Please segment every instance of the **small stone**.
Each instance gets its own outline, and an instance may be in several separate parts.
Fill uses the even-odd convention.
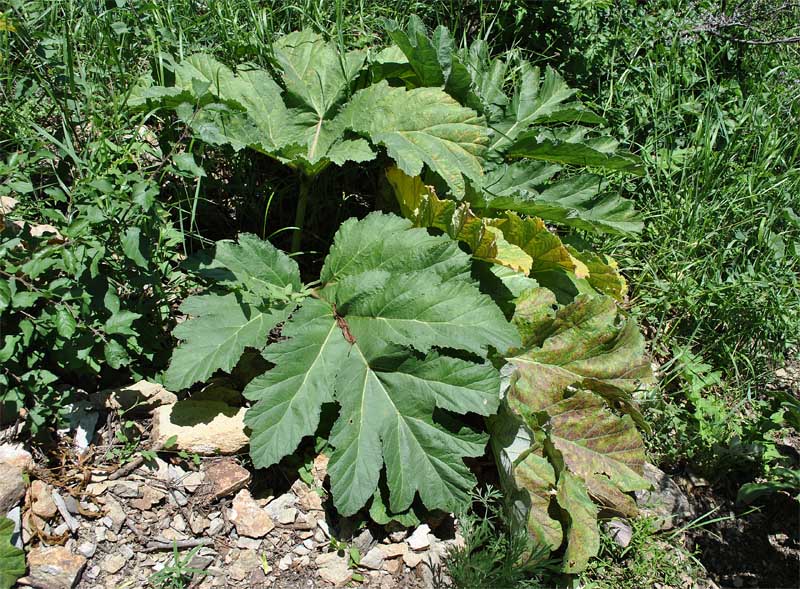
[[[300,544],[291,551],[299,556],[303,556],[308,554],[311,552],[307,547],[302,544]]]
[[[59,546],[45,548],[41,547],[34,548],[29,551],[27,558],[29,573],[28,577],[29,585],[46,587],[50,589],[71,589],[75,584],[87,562],[85,556],[72,554],[67,548]]]
[[[394,559],[385,561],[384,568],[389,574],[394,575],[399,574],[403,567],[403,563],[402,559]]]
[[[402,559],[405,565],[412,569],[416,567],[422,560],[422,555],[416,552],[411,551],[404,553]]]
[[[166,495],[162,492],[150,486],[145,486],[142,490],[141,497],[133,500],[129,502],[129,505],[141,511],[147,511],[162,501]]]
[[[189,523],[191,531],[196,535],[202,534],[205,530],[209,528],[211,521],[207,518],[198,514],[194,514],[190,517],[190,521]]]
[[[26,487],[22,477],[23,471],[12,465],[0,463],[0,514],[5,514],[17,505],[25,495]]]
[[[413,550],[425,550],[430,546],[430,542],[428,536],[430,532],[430,527],[426,524],[421,524],[409,537],[407,541],[409,547]]]
[[[357,548],[361,554],[366,554],[372,547],[375,543],[375,540],[370,530],[368,528],[363,530],[352,540],[351,544]]]
[[[187,528],[187,524],[184,518],[181,514],[177,514],[172,520],[170,527],[180,532],[185,532]]]
[[[317,523],[317,524],[319,528],[327,538],[331,537],[330,529],[328,523],[323,519],[319,519]]]
[[[249,443],[249,436],[245,433],[244,416],[246,408],[236,408],[218,401],[196,401],[189,399],[170,405],[158,407],[153,412],[153,421],[152,438],[155,443],[163,443],[174,436],[175,440],[174,449],[203,455],[226,454],[235,454],[244,449]]]
[[[383,553],[386,559],[390,559],[405,555],[409,550],[409,545],[405,542],[401,542],[396,544],[382,545],[378,547]]]
[[[144,416],[157,407],[174,404],[177,400],[177,395],[165,389],[162,385],[143,380],[124,387],[102,391],[93,397],[93,401],[108,409],[125,411],[127,415]]]
[[[105,507],[106,517],[103,522],[112,530],[116,533],[120,532],[124,524],[126,517],[126,515],[120,503],[110,497],[106,499]],[[108,525],[106,518],[112,523]]]
[[[278,567],[279,569],[284,571],[288,570],[291,566],[293,561],[290,554],[286,554],[279,560]]]
[[[308,514],[303,514],[297,518],[293,525],[294,529],[301,530],[314,530],[317,526],[317,520],[312,515]]]
[[[653,490],[645,491],[639,491],[635,493],[637,503],[643,514],[653,516],[661,530],[671,529],[676,522],[692,519],[692,509],[686,496],[677,484],[665,473],[650,463],[644,463],[644,476],[653,486]]]
[[[129,545],[125,544],[118,548],[120,554],[127,560],[131,560],[135,554],[132,548]]]
[[[63,497],[64,503],[67,510],[70,514],[76,515],[80,513],[79,504],[78,500],[70,495],[66,494]]]
[[[104,481],[99,482],[94,482],[90,483],[86,486],[86,490],[87,494],[97,497],[101,496],[106,492],[109,487],[109,483]]]
[[[107,529],[104,527],[97,526],[99,527],[95,527],[94,531],[95,533],[95,537],[98,542],[104,542],[106,539],[107,533]]]
[[[57,536],[62,536],[70,531],[70,527],[65,523],[61,523],[52,530],[52,535]]]
[[[236,544],[238,548],[246,549],[251,550],[259,550],[262,541],[260,539],[250,538],[241,535],[238,539]]]
[[[261,565],[260,559],[257,553],[251,550],[243,550],[240,554],[238,558],[228,569],[228,574],[233,580],[241,581],[245,579],[250,573]]]
[[[349,569],[347,560],[336,553],[326,553],[316,557],[316,564],[318,568],[318,573],[321,578],[337,587],[343,586],[351,580],[353,572]]]
[[[163,539],[169,542],[175,541],[179,541],[187,539],[187,535],[170,527],[162,531],[161,535]]]
[[[300,497],[298,502],[301,508],[307,511],[323,511],[322,498],[315,490],[311,490],[300,496]]]
[[[618,518],[614,518],[605,525],[606,529],[616,544],[625,549],[631,542],[633,532],[631,526],[623,520]]]
[[[327,475],[327,469],[329,461],[329,457],[325,454],[320,454],[314,459],[312,467],[311,473],[317,485],[322,486]]]
[[[235,518],[232,518],[237,531],[241,535],[256,538],[262,538],[274,528],[274,524],[268,513],[255,502],[248,490],[242,489],[235,497],[233,501],[233,508],[236,513]]]
[[[303,540],[302,545],[309,550],[309,551],[314,549],[316,545],[314,540],[310,538]]]
[[[391,542],[395,543],[402,542],[406,538],[407,534],[407,530],[401,530],[390,533],[388,537]]]
[[[93,543],[89,542],[82,542],[77,549],[80,554],[87,558],[91,558],[95,554],[97,546]]]
[[[97,578],[101,572],[101,568],[97,565],[96,565],[86,570],[85,575],[87,577],[91,579]]]
[[[52,497],[52,488],[47,484],[40,480],[36,480],[31,483],[30,491],[31,511],[44,519],[49,519],[54,517],[58,511],[55,503]]]
[[[29,472],[33,467],[34,463],[31,453],[25,450],[22,444],[4,444],[0,446],[0,464],[4,464],[22,472]]]
[[[296,496],[292,493],[285,493],[270,502],[265,508],[266,512],[274,519],[280,519],[280,514],[286,510],[286,509],[294,507],[297,500]]]
[[[198,471],[192,471],[181,480],[181,482],[185,490],[191,493],[195,493],[205,482],[205,473]]]
[[[283,510],[279,513],[277,518],[279,523],[283,525],[290,525],[295,522],[298,514],[298,510],[294,507],[290,507]]]
[[[212,519],[206,531],[207,535],[211,537],[215,536],[222,531],[225,526],[225,522],[220,518]]]
[[[376,570],[380,570],[384,563],[385,558],[381,549],[376,546],[367,552],[360,560],[360,566],[370,569]]]
[[[251,473],[246,469],[241,466],[233,459],[221,459],[213,462],[206,467],[205,472],[205,477],[210,486],[210,491],[215,498],[221,498],[233,494],[248,484],[251,478]]]
[[[133,499],[137,498],[141,495],[140,488],[140,483],[133,481],[117,481],[111,488],[111,492],[118,497]]]
[[[168,496],[171,504],[175,504],[181,507],[185,507],[188,503],[188,499],[185,494],[178,490],[172,490]]]
[[[111,575],[120,571],[124,568],[128,561],[120,554],[110,554],[103,560],[103,564],[100,565],[104,571]]]

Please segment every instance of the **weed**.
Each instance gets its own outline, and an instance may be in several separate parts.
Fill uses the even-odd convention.
[[[201,569],[191,567],[191,561],[198,553],[201,548],[200,546],[193,548],[184,556],[180,554],[176,542],[173,546],[172,561],[166,565],[160,570],[151,575],[148,583],[157,589],[185,589],[196,575],[200,576],[204,576],[209,573]]]

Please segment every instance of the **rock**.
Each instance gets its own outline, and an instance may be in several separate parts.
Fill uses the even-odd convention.
[[[5,514],[16,506],[25,495],[26,489],[22,475],[23,471],[15,466],[4,463],[0,463],[0,514]]]
[[[120,532],[124,524],[126,517],[126,515],[120,503],[109,497],[106,498],[105,509],[106,516],[111,524],[106,526],[108,527],[116,533]]]
[[[352,545],[359,549],[360,554],[365,554],[372,548],[375,543],[375,540],[370,530],[368,528],[361,531],[352,541]]]
[[[221,498],[232,494],[244,487],[251,481],[251,473],[246,469],[241,466],[233,459],[222,459],[213,462],[205,467],[205,477],[210,486],[210,490],[214,498]]]
[[[66,432],[71,432],[75,447],[79,454],[83,454],[88,448],[94,437],[95,431],[99,416],[99,414],[88,401],[84,400],[68,405],[68,427]]]
[[[21,506],[17,506],[7,513],[6,517],[14,523],[14,530],[11,537],[11,544],[22,550],[23,546],[21,531],[22,529],[22,513]]]
[[[228,575],[233,579],[239,581],[243,580],[254,570],[261,566],[261,562],[259,556],[255,551],[249,550],[245,550],[240,553],[238,559],[228,568]]]
[[[324,454],[320,454],[314,459],[311,471],[311,473],[316,484],[321,487],[327,475],[327,469],[329,461],[329,457]]]
[[[87,562],[84,556],[72,554],[66,547],[57,546],[44,548],[40,546],[30,550],[27,557],[29,572],[27,579],[30,585],[55,589],[71,589],[76,583]]]
[[[198,471],[194,471],[187,475],[180,481],[184,488],[186,490],[191,493],[195,493],[204,483],[205,479],[205,473]]]
[[[15,208],[18,203],[17,199],[7,196],[0,196],[0,219],[2,219],[2,216],[11,212]]]
[[[299,497],[298,503],[301,508],[307,511],[323,511],[322,498],[315,490],[310,490]]]
[[[187,524],[182,514],[176,514],[172,520],[170,526],[177,531],[181,532],[185,532],[187,528]]]
[[[190,528],[195,535],[199,535],[209,528],[211,521],[207,518],[198,514],[192,514],[189,521]]]
[[[153,413],[153,423],[152,438],[155,444],[163,443],[170,438],[175,437],[175,449],[203,455],[224,454],[234,454],[244,449],[249,444],[249,438],[245,432],[244,419],[246,408],[235,408],[221,402],[184,400],[171,405],[156,408]]]
[[[232,504],[233,509],[236,513],[235,517],[231,518],[239,535],[255,538],[261,538],[265,536],[275,527],[273,522],[266,510],[258,506],[248,490],[242,489],[235,497]]]
[[[178,399],[175,394],[165,389],[162,385],[142,380],[127,386],[103,391],[96,394],[93,399],[95,403],[109,409],[117,411],[123,411],[132,416],[142,416],[147,414],[155,408],[176,403]]]
[[[427,535],[430,533],[430,527],[426,524],[421,524],[409,537],[407,541],[409,547],[413,550],[425,550],[431,545]]]
[[[665,473],[650,463],[644,463],[644,476],[653,486],[653,490],[647,491],[637,491],[635,495],[642,514],[653,516],[661,530],[671,529],[676,522],[692,519],[692,510],[688,500],[677,484]]]
[[[285,525],[290,525],[294,523],[296,519],[298,514],[298,510],[294,507],[286,508],[279,513],[277,519],[280,524]]]
[[[292,507],[296,504],[297,498],[292,492],[286,493],[274,499],[268,503],[265,509],[270,516],[275,519],[278,519],[280,513],[287,509]]]
[[[412,569],[416,567],[422,560],[422,555],[416,552],[411,551],[404,553],[402,559],[405,565]]]
[[[224,521],[220,518],[212,520],[211,521],[206,532],[209,537],[213,537],[223,530],[225,526]]]
[[[114,483],[110,490],[115,495],[122,498],[137,498],[141,495],[140,488],[141,487],[140,483],[133,481],[119,481]]]
[[[4,444],[0,446],[0,464],[4,464],[12,467],[22,472],[28,472],[33,468],[34,462],[31,454],[25,450],[22,444]]]
[[[376,546],[367,552],[360,560],[360,566],[370,569],[376,570],[380,570],[383,566],[385,558],[381,549]]]
[[[631,526],[625,521],[618,518],[614,518],[605,524],[606,531],[613,539],[616,544],[625,549],[630,543],[633,532]]]
[[[319,519],[317,524],[320,530],[323,534],[325,537],[330,538],[331,534],[329,526],[327,522],[323,519]]]
[[[288,570],[291,566],[293,561],[291,554],[285,554],[279,561],[278,566],[280,570],[284,571]]]
[[[383,553],[386,559],[390,559],[405,555],[409,550],[409,545],[405,542],[395,544],[381,545],[378,547]]]
[[[403,567],[403,563],[402,559],[393,559],[385,562],[384,569],[391,575],[396,575],[400,573]]]
[[[390,533],[388,537],[391,542],[395,543],[402,542],[406,538],[407,534],[407,530],[401,530]]]
[[[317,526],[317,520],[312,515],[308,514],[304,514],[299,516],[293,524],[293,528],[299,530],[314,530]]]
[[[88,559],[95,555],[97,545],[91,542],[82,542],[77,549],[79,553]]]
[[[54,517],[58,511],[57,507],[52,497],[52,487],[41,480],[35,480],[31,483],[30,492],[31,511],[44,519],[49,519]]]
[[[239,548],[251,550],[259,550],[262,541],[260,539],[250,538],[244,536],[240,536],[237,541],[236,546]]]
[[[150,486],[144,486],[142,490],[141,497],[128,502],[130,506],[141,511],[148,511],[155,505],[159,503],[167,496],[162,492]]]
[[[351,580],[353,572],[349,569],[347,559],[339,556],[337,553],[332,552],[320,555],[316,558],[317,572],[321,578],[337,587],[343,586]]]
[[[101,565],[102,570],[110,574],[115,574],[124,568],[127,562],[127,560],[121,555],[112,553],[104,559]]]

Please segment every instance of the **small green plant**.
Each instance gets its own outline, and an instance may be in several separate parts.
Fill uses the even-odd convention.
[[[489,486],[485,491],[474,491],[472,498],[473,506],[468,510],[463,510],[458,513],[459,531],[463,537],[464,543],[451,549],[445,558],[445,566],[454,586],[461,589],[500,587],[511,589],[532,589],[548,586],[548,580],[555,578],[558,570],[555,561],[548,560],[549,548],[537,544],[523,529],[517,526],[507,517],[502,493]]]
[[[172,561],[166,565],[160,570],[151,575],[148,583],[157,589],[183,589],[187,588],[195,576],[204,576],[208,574],[205,570],[191,567],[191,561],[199,552],[202,547],[200,546],[193,548],[186,554],[181,556],[176,542],[173,547]]]
[[[0,519],[0,589],[10,589],[15,586],[17,579],[24,575],[26,570],[25,555],[24,551],[11,544],[12,536],[14,532],[14,523],[9,519],[4,517]]]
[[[631,535],[629,543],[625,546],[619,544],[608,529],[602,531],[599,558],[591,562],[586,571],[580,576],[582,586],[588,589],[636,589],[661,585],[675,587],[683,586],[696,581],[704,576],[704,571],[691,553],[676,538],[662,534],[652,518],[640,517],[628,520],[631,527]]]

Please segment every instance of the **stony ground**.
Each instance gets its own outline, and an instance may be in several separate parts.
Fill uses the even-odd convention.
[[[442,558],[450,547],[463,540],[455,533],[453,517],[444,517],[411,530],[361,526],[357,520],[336,518],[324,488],[327,458],[319,454],[303,480],[297,476],[271,481],[260,472],[256,480],[246,465],[246,455],[202,456],[216,451],[209,440],[221,436],[228,445],[238,434],[220,430],[219,423],[209,419],[176,428],[160,420],[156,409],[152,426],[143,418],[121,423],[112,411],[105,425],[89,436],[95,443],[76,447],[70,438],[49,457],[33,457],[19,445],[6,444],[0,447],[0,507],[17,521],[28,556],[29,574],[19,581],[21,585],[50,588],[120,588],[153,585],[175,567],[175,545],[185,566],[203,572],[195,575],[189,587],[341,587],[353,581],[372,588],[435,586],[442,577]],[[135,391],[140,408],[153,409],[153,405],[174,406],[174,398],[154,384]],[[144,446],[162,447],[167,438],[176,437],[167,450],[143,454],[120,432],[125,426],[148,433]],[[105,398],[104,405],[130,406],[130,402]],[[29,472],[30,486],[23,483],[22,471]],[[78,440],[83,432],[78,428],[70,434]]]

